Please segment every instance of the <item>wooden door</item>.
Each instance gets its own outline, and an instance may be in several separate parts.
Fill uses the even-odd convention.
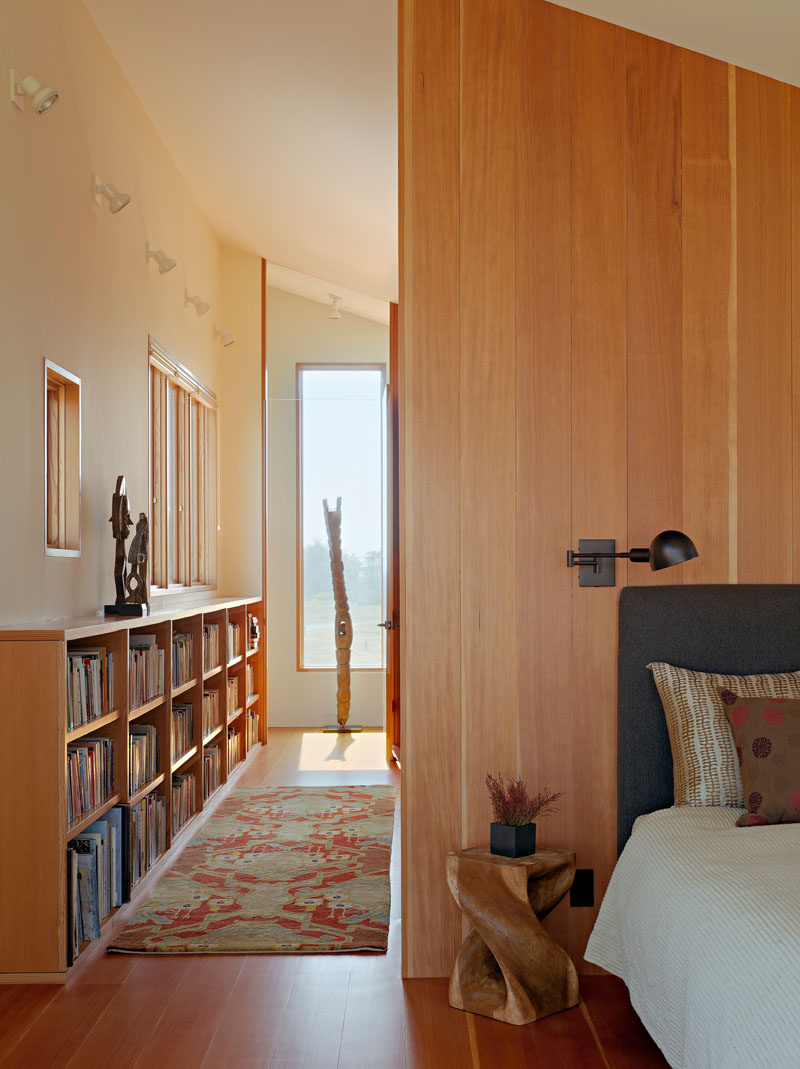
[[[384,625],[386,629],[386,744],[387,762],[400,761],[401,748],[400,707],[399,572],[399,456],[398,389],[398,305],[393,302],[390,306],[390,355],[387,394],[387,524],[386,569],[386,613]]]

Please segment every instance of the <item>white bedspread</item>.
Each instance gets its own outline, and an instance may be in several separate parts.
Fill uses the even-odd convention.
[[[687,1069],[798,1069],[800,1065],[800,824],[736,829],[735,821],[743,810],[717,807],[676,807],[640,817],[614,871],[584,956],[626,981],[633,1006],[672,1066]]]

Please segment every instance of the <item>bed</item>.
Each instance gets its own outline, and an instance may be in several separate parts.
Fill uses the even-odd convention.
[[[800,1064],[800,1030],[796,1025],[800,972],[800,824],[749,828],[734,826],[743,809],[714,806],[673,806],[672,762],[662,705],[647,664],[657,659],[692,669],[737,674],[786,671],[800,667],[800,586],[627,587],[620,598],[618,761],[618,860],[584,956],[626,981],[633,1006],[672,1066],[688,1069],[796,1069]]]

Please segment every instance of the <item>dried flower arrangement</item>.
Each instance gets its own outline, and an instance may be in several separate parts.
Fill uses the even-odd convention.
[[[552,793],[546,785],[537,795],[529,795],[526,785],[521,779],[509,779],[507,783],[500,774],[497,779],[487,772],[486,784],[493,810],[495,823],[517,827],[532,823],[537,817],[557,811],[555,803],[563,796],[563,792]]]

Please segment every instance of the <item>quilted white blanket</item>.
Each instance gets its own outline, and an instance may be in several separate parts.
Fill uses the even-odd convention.
[[[659,811],[639,818],[617,864],[584,956],[625,981],[637,1013],[673,1067],[692,1069],[794,1069],[800,1068],[800,824],[739,829],[733,826],[742,809],[686,806]]]

